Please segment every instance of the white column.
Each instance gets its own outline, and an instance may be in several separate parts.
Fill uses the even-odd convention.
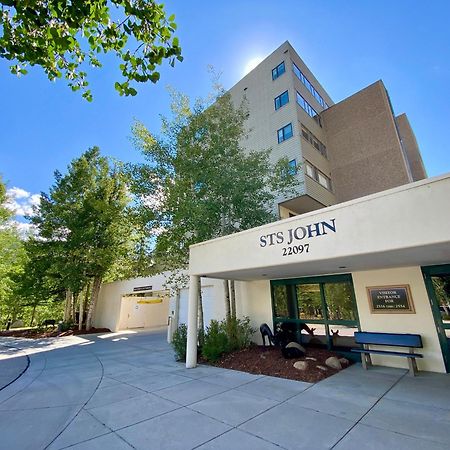
[[[194,275],[195,276],[190,276],[189,292],[188,315],[187,349],[186,360],[186,368],[195,368],[197,364],[197,345],[198,323],[198,299],[199,295],[198,288],[198,281],[199,277]]]

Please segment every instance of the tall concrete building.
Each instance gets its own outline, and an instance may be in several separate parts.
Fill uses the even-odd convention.
[[[276,50],[229,90],[233,100],[238,105],[245,97],[250,112],[247,122],[249,134],[243,145],[250,150],[270,149],[273,161],[286,156],[298,180],[298,195],[294,198],[279,197],[278,202],[279,216],[284,218],[321,208],[423,179],[427,177],[418,146],[406,114],[395,116],[388,94],[382,81],[378,81],[340,102],[335,104],[322,86],[287,40]]]

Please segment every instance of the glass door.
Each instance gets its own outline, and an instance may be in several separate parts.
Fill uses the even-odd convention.
[[[450,265],[444,265],[440,266],[432,266],[422,268],[426,285],[439,338],[447,372],[450,372]]]

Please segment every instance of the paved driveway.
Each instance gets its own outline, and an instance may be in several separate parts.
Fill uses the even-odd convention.
[[[259,450],[292,449],[409,449],[448,449],[450,441],[450,376],[422,372],[419,377],[411,378],[403,370],[382,368],[363,371],[358,364],[315,385],[205,366],[187,370],[183,364],[175,362],[163,333],[142,333],[95,335],[36,341],[6,338],[0,339],[0,373],[6,374],[0,387],[0,449],[118,449],[255,449]],[[19,376],[29,361],[29,367]]]

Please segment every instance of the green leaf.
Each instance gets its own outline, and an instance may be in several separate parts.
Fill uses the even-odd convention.
[[[95,55],[99,53],[113,53],[119,60],[119,66],[125,79],[118,91],[122,95],[128,86],[123,84],[134,80],[158,82],[160,76],[158,72],[154,72],[154,65],[160,65],[167,59],[173,66],[173,57],[181,54],[178,38],[173,36],[176,27],[174,14],[166,15],[163,6],[152,1],[133,2],[129,1],[105,2],[105,0],[92,0],[88,2],[77,0],[68,3],[60,0],[50,1],[14,1],[5,0],[0,1],[2,12],[0,21],[3,33],[0,37],[0,57],[12,61],[18,61],[20,65],[40,65],[50,80],[63,76],[71,89],[86,58],[92,67],[102,67]],[[14,64],[9,68],[12,73],[19,76],[27,73],[25,69]],[[132,71],[122,65],[130,60]],[[124,16],[120,17],[120,7],[123,7]]]

